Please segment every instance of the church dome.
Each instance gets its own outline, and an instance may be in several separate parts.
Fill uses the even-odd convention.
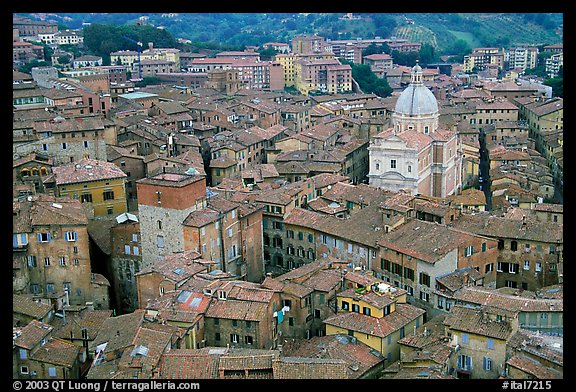
[[[412,69],[411,83],[401,94],[396,102],[395,111],[396,114],[406,116],[414,116],[435,114],[439,112],[437,101],[433,94],[422,82],[422,69],[417,63]]]

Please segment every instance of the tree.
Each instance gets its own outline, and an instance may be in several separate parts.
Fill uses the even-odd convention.
[[[271,47],[268,48],[260,51],[259,51],[261,59],[261,60],[266,61],[271,60],[277,53],[275,49]]]
[[[30,74],[31,74],[31,69],[35,67],[45,67],[50,66],[50,63],[49,63],[45,61],[33,59],[33,60],[19,68],[18,71],[23,73]]]
[[[423,65],[427,65],[434,62],[438,60],[438,56],[435,54],[435,50],[433,46],[429,44],[426,43],[422,45],[420,50],[418,54],[419,58],[419,60]]]
[[[388,53],[389,53],[390,49],[387,43],[382,43],[381,45],[377,45],[373,42],[361,52],[363,57],[373,54]]]
[[[69,64],[70,60],[70,57],[67,55],[62,55],[57,58],[57,62],[60,64]]]
[[[135,83],[135,87],[144,87],[148,85],[158,85],[162,83],[161,79],[157,77],[153,76],[147,76],[142,78],[142,80]]]
[[[350,64],[352,68],[352,74],[353,78],[359,85],[363,92],[368,93],[373,93],[381,97],[385,97],[390,96],[393,90],[392,89],[385,78],[379,78],[374,74],[369,66],[365,64]]]
[[[391,54],[394,63],[397,64],[407,66],[413,66],[419,58],[419,52],[413,52],[415,51],[407,52],[401,52],[394,50],[393,50]]]
[[[554,78],[547,79],[542,83],[545,85],[552,87],[552,90],[553,96],[559,97],[563,97],[563,77],[558,77]]]

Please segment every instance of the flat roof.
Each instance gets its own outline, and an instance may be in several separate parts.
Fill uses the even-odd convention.
[[[158,95],[156,94],[141,92],[130,92],[132,93],[128,93],[119,95],[119,97],[121,97],[126,99],[130,99],[149,98],[158,97]]]

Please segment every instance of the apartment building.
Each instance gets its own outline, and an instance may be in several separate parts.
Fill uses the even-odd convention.
[[[80,201],[69,198],[59,198],[43,195],[29,196],[27,200],[15,203],[13,207],[13,252],[17,255],[21,255],[25,263],[22,267],[27,269],[28,273],[25,291],[37,297],[48,299],[57,305],[57,309],[68,303],[72,305],[84,305],[89,301],[97,308],[107,309],[109,304],[108,293],[109,284],[103,276],[91,272],[91,267],[87,227],[88,219]]]
[[[344,334],[353,337],[377,351],[385,358],[385,369],[400,358],[400,347],[398,342],[410,333],[414,328],[418,328],[424,321],[425,310],[416,307],[406,303],[406,291],[395,288],[383,282],[377,282],[366,287],[355,289],[348,289],[337,294],[337,314],[325,320],[326,328],[326,335]]]
[[[509,63],[509,69],[519,68],[523,70],[535,68],[538,64],[538,48],[534,47],[516,47],[510,49],[507,53],[507,59]]]

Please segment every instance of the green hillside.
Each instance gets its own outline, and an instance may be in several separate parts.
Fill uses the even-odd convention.
[[[383,37],[388,38],[394,36],[416,42],[431,44],[439,54],[445,54],[457,47],[461,48],[463,42],[471,48],[482,46],[508,47],[519,44],[549,44],[562,42],[563,14],[479,13],[410,13],[402,14],[366,13],[354,14],[354,19],[346,18],[344,13],[177,13],[173,14],[99,13],[63,13],[59,14],[48,14],[48,19],[70,28],[81,28],[83,23],[102,24],[136,24],[142,16],[148,17],[145,23],[168,30],[174,37],[188,39],[195,42],[212,43],[222,46],[240,48],[247,45],[259,45],[269,41],[288,42],[297,34],[316,34],[331,40]],[[21,14],[33,18],[41,16],[34,14]]]
[[[465,40],[471,48],[483,46],[507,47],[524,44],[532,44],[536,45],[562,42],[562,35],[563,19],[562,14],[530,14],[472,13],[468,14],[460,13],[433,14],[420,13],[416,14],[405,14],[405,17],[410,18],[414,21],[412,28],[423,27],[433,32],[437,43],[437,48],[441,51],[449,50],[457,40]],[[399,25],[395,31],[401,31],[404,26]]]

